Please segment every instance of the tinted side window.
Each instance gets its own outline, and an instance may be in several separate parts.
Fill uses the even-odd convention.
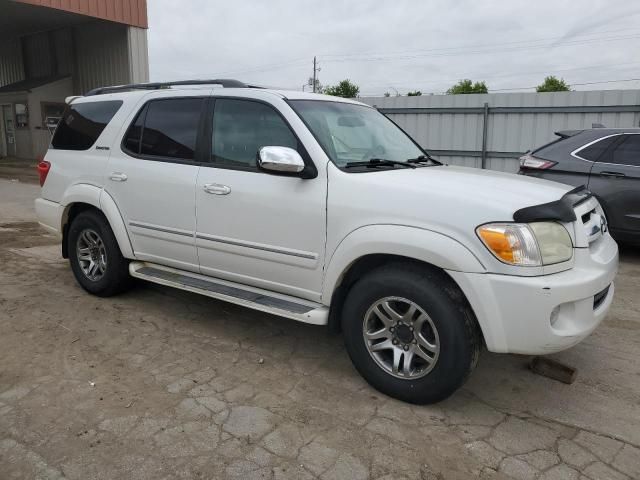
[[[140,148],[140,154],[144,155],[173,158],[188,160],[193,160],[195,156],[196,142],[201,112],[204,100],[190,98],[172,99],[151,101],[148,105],[145,119]]]
[[[615,142],[619,141],[619,136],[615,135],[601,140],[579,151],[576,155],[584,159],[596,162],[604,152]]]
[[[52,148],[56,149],[73,150],[87,150],[94,144],[106,126],[113,117],[123,103],[122,101],[98,101],[71,105],[66,111],[56,130],[51,143]]]
[[[271,107],[261,103],[250,101],[230,99],[217,99],[215,103],[213,122],[213,142],[212,161],[219,166],[224,167],[250,169],[257,169],[256,155],[262,146],[285,146],[298,150],[298,141],[280,115]]]
[[[636,166],[640,166],[640,135],[633,134],[635,135],[627,135],[625,140],[615,148],[610,157],[607,161],[611,163]]]

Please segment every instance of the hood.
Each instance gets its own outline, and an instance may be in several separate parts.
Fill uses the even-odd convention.
[[[574,187],[558,183],[520,175],[471,168],[442,165],[412,169],[405,168],[390,170],[371,171],[363,173],[346,173],[335,168],[331,169],[329,184],[329,207],[363,219],[368,223],[385,224],[399,224],[429,229],[456,235],[473,233],[478,225],[490,222],[514,222],[513,213],[523,208],[559,200]]]
[[[427,193],[429,197],[435,195],[441,199],[462,200],[466,203],[471,202],[476,205],[481,205],[504,217],[503,220],[513,220],[512,214],[519,209],[557,200],[574,187],[537,178],[514,174],[474,168],[443,165],[439,166],[396,170],[371,174],[366,174],[372,183],[383,182],[388,188],[392,182],[394,188],[420,195]]]

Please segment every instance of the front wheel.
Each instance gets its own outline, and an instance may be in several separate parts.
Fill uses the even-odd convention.
[[[443,272],[412,264],[398,264],[383,266],[369,273],[353,285],[346,298],[342,314],[342,325],[347,350],[357,370],[375,388],[388,395],[411,403],[424,404],[437,402],[447,397],[460,387],[476,365],[480,349],[480,337],[473,313],[455,283]]]

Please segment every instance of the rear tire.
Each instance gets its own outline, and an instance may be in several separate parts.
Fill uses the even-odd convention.
[[[342,325],[347,350],[355,367],[370,385],[389,396],[415,404],[428,404],[443,400],[459,388],[474,369],[480,353],[481,339],[474,315],[459,288],[444,272],[410,263],[394,263],[377,268],[356,282],[348,293],[342,312]]]
[[[113,233],[106,219],[100,212],[91,210],[82,212],[75,217],[71,223],[67,237],[67,249],[72,270],[77,281],[86,291],[95,295],[105,297],[112,296],[129,288],[132,282],[128,269],[129,261],[123,257]]]

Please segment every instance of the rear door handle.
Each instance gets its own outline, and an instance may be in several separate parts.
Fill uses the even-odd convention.
[[[109,177],[110,180],[119,182],[123,182],[127,180],[127,175],[121,172],[112,172]]]
[[[204,190],[206,193],[218,195],[226,195],[230,193],[231,191],[230,187],[220,184],[213,183],[211,184],[204,184]]]
[[[601,177],[602,176],[609,177],[624,177],[626,176],[624,173],[608,171],[602,171],[604,172],[600,172]]]

